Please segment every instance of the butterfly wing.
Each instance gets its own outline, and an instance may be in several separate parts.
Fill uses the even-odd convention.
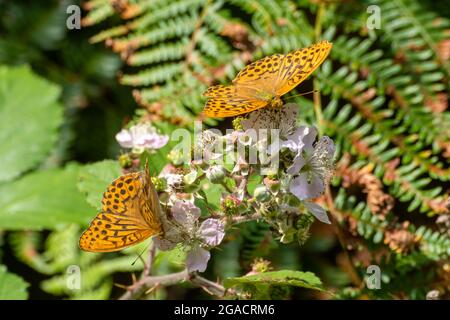
[[[268,94],[272,96],[276,95],[274,84],[277,82],[277,78],[284,58],[284,56],[280,54],[276,54],[265,57],[250,64],[240,71],[233,81],[233,84],[240,86],[245,86],[253,88],[258,91],[259,94]]]
[[[159,233],[158,234],[162,235],[164,230],[161,225],[165,217],[163,214],[156,189],[151,179],[150,173],[149,171],[148,162],[146,162],[145,169],[145,173],[147,185],[146,188],[148,194],[146,198],[147,199],[146,203],[150,207],[144,213],[143,211],[143,216],[149,226],[153,229],[158,229]]]
[[[121,176],[110,184],[103,196],[102,203],[102,210],[94,219],[88,228],[81,236],[79,242],[80,248],[86,251],[97,252],[107,252],[116,251],[140,242],[153,235],[160,234],[162,230],[159,222],[158,215],[152,202],[158,200],[153,198],[150,193],[150,188],[151,181],[145,172],[131,173]]]
[[[215,85],[208,88],[202,95],[209,98],[218,97],[228,97],[236,94],[237,91],[235,86],[233,86]]]
[[[299,49],[291,52],[285,56],[279,70],[275,84],[275,93],[277,96],[281,96],[295,88],[299,84],[302,82],[321,65],[328,55],[332,47],[332,43],[326,41],[322,41],[303,49]]]
[[[204,109],[203,114],[208,117],[228,117],[235,116],[253,111],[265,107],[269,102],[262,97],[259,97],[259,93],[257,89],[251,87],[234,85],[230,86],[223,86],[219,85],[217,86],[213,86],[203,93],[203,95],[209,97]]]

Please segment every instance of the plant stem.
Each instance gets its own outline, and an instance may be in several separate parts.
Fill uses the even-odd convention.
[[[232,219],[231,221],[233,225],[239,224],[247,222],[261,219],[262,217],[259,212],[255,212],[255,213],[247,215],[239,216],[232,217]]]
[[[190,275],[186,269],[183,271],[166,275],[158,276],[147,276],[142,278],[128,289],[119,299],[122,300],[133,300],[141,298],[145,294],[147,290],[157,286],[168,286],[188,281],[193,285],[202,288],[207,292],[222,298],[226,294],[226,289],[219,284],[206,279],[194,273]]]
[[[144,269],[139,280],[130,286],[124,294],[118,300],[133,300],[138,299],[145,295],[149,289],[159,286],[168,286],[187,281],[196,286],[203,288],[208,293],[221,297],[225,295],[226,289],[219,284],[208,280],[196,274],[189,274],[186,269],[180,272],[159,276],[152,276],[151,274],[156,251],[156,247],[152,241],[149,250],[149,254],[147,263],[144,263]]]
[[[137,282],[128,288],[127,292],[125,292],[118,300],[133,300],[141,298],[145,293],[149,289],[158,285],[167,286],[176,284],[184,281],[188,278],[188,274],[187,270],[183,270],[183,271],[166,275],[160,276],[149,276],[142,278]]]
[[[323,135],[323,118],[321,102],[321,96],[319,91],[320,85],[318,79],[314,76],[313,83],[313,87],[314,91],[313,95],[314,107],[319,134],[319,135]],[[320,2],[315,22],[315,26],[314,30],[315,34],[315,40],[318,41],[320,40],[322,29],[322,19],[324,14],[325,8],[325,4]]]
[[[364,285],[353,263],[350,255],[347,249],[346,241],[345,236],[341,228],[340,223],[342,219],[341,215],[335,210],[333,198],[331,192],[329,185],[327,185],[325,189],[325,196],[328,208],[329,212],[330,210],[331,224],[345,255],[345,259],[347,260],[348,270],[347,270],[351,279],[352,283],[356,286],[360,288]]]
[[[196,274],[195,274],[191,276],[190,280],[191,284],[196,285],[194,286],[200,287],[207,292],[212,295],[219,296],[217,297],[222,297],[226,294],[226,290],[224,287],[217,283],[206,279]]]
[[[143,277],[151,275],[153,267],[153,263],[156,252],[156,247],[153,241],[152,241],[150,245],[148,259],[146,264],[145,264],[142,276]]]

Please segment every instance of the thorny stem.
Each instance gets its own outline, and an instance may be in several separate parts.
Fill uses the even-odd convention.
[[[195,273],[190,273],[185,269],[183,271],[160,276],[152,276],[150,275],[143,277],[138,281],[129,287],[125,293],[118,299],[123,300],[135,300],[141,298],[148,290],[157,286],[169,286],[184,282],[188,282],[195,286],[203,289],[210,294],[215,296],[222,297],[226,294],[226,289],[218,283],[206,279]]]
[[[201,288],[210,294],[215,296],[222,297],[227,293],[227,290],[221,285],[219,283],[213,282],[202,277],[197,274],[193,274],[190,278],[190,282],[194,285]]]
[[[144,269],[141,277],[147,276],[151,275],[153,267],[153,262],[155,257],[156,251],[156,247],[153,241],[150,243],[149,254],[147,262],[144,266]]]
[[[141,298],[145,293],[149,289],[158,285],[167,286],[176,284],[185,281],[187,278],[188,274],[186,270],[183,271],[166,275],[158,276],[149,276],[142,278],[138,281],[129,287],[125,293],[118,300],[133,300]]]
[[[231,219],[233,225],[239,224],[250,221],[258,220],[262,218],[262,217],[259,212],[255,212],[255,213],[247,215],[241,216],[236,216]]]

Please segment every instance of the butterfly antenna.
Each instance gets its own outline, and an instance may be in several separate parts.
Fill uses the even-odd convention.
[[[313,93],[320,92],[317,90],[313,90],[303,93],[298,94],[290,96],[285,99],[286,100],[300,96],[301,96]]]
[[[148,249],[149,245],[148,243],[147,245],[137,257],[132,263],[131,265],[134,266],[137,261],[137,260],[141,260],[144,264],[145,266],[145,262],[143,258],[142,257],[143,253]]]

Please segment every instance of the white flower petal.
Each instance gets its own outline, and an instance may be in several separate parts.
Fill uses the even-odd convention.
[[[125,129],[123,129],[118,133],[117,133],[115,137],[118,143],[124,148],[132,148],[133,146],[133,142],[132,137],[129,131]]]
[[[177,200],[173,206],[172,205],[171,211],[173,218],[179,223],[185,226],[193,226],[200,216],[200,209],[190,202],[189,201]]]
[[[166,145],[169,139],[170,138],[166,135],[160,135],[156,133],[154,133],[144,137],[145,141],[144,142],[144,146],[149,149],[159,149]]]
[[[327,224],[331,224],[326,212],[322,207],[312,202],[306,201],[304,203],[305,206],[312,215],[313,215],[320,221]]]
[[[122,147],[134,149],[138,150],[149,149],[158,149],[164,146],[168,141],[169,137],[165,135],[159,135],[154,127],[152,127],[150,123],[141,123],[131,127],[128,131],[124,129],[116,135],[116,139]]]
[[[304,146],[303,142],[295,140],[287,140],[281,142],[281,148],[287,148],[291,150],[292,151],[300,153],[302,149]]]
[[[313,145],[317,136],[317,129],[314,127],[308,127],[307,133],[302,137],[302,142],[303,140],[305,150],[309,153],[310,152],[313,150]]]
[[[303,142],[303,138],[310,132],[310,128],[306,126],[299,126],[292,134],[288,136],[288,140],[294,141],[297,145],[299,142]]]
[[[324,182],[316,175],[312,173],[310,182],[308,178],[308,173],[300,173],[300,175],[293,179],[290,183],[289,190],[293,194],[300,200],[315,198],[319,197],[324,191]]]
[[[203,272],[207,269],[207,264],[210,258],[210,252],[202,248],[198,247],[196,247],[188,253],[186,261],[186,265],[188,272],[193,272],[197,271],[199,272]]]
[[[296,155],[293,161],[293,164],[287,169],[287,173],[293,175],[299,173],[299,172],[303,167],[306,163],[306,161],[303,157],[301,153],[300,153]]]
[[[217,219],[213,219],[211,218],[204,221],[199,228],[200,236],[205,243],[211,246],[216,246],[220,244],[224,237],[225,233],[225,226],[221,220]]]

